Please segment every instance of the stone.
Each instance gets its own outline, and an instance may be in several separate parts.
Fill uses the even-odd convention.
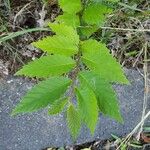
[[[92,136],[87,128],[83,127],[79,137],[76,142],[73,142],[69,133],[66,123],[65,119],[65,115],[61,114],[56,116],[51,116],[47,115],[47,111],[46,109],[38,111],[38,112],[30,114],[21,115],[14,117],[10,116],[11,111],[16,105],[19,101],[22,96],[35,84],[22,78],[10,77],[5,80],[1,80],[0,87],[0,150],[39,150],[43,149],[47,147],[54,147],[74,144],[79,143],[77,144],[92,141],[98,139],[103,139],[110,138],[112,133],[118,136],[124,136],[127,134],[137,125],[141,118],[143,103],[144,87],[144,83],[143,78],[138,71],[130,69],[125,69],[126,75],[130,81],[131,85],[121,85],[115,84],[114,87],[118,95],[120,106],[121,112],[124,119],[124,124],[121,124],[105,116],[101,115],[94,136]],[[150,124],[150,120],[148,120],[146,124]]]

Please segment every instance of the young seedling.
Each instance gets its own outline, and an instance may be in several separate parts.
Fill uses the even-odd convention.
[[[33,43],[34,46],[47,53],[47,55],[33,61],[26,65],[15,74],[18,75],[24,75],[28,77],[35,77],[44,79],[25,95],[21,101],[13,111],[12,114],[14,115],[22,113],[34,112],[40,109],[47,108],[50,115],[61,113],[63,110],[67,115],[67,121],[72,137],[76,138],[78,135],[82,124],[86,124],[92,133],[94,133],[98,118],[99,113],[102,113],[121,122],[123,121],[119,109],[117,97],[112,87],[112,83],[117,82],[115,83],[127,84],[128,82],[119,63],[112,57],[106,45],[91,38],[92,33],[98,30],[100,26],[104,23],[107,14],[113,11],[101,1],[87,0],[58,0],[59,5],[63,11],[63,14],[57,17],[54,23],[49,23],[49,26],[55,35],[44,38],[43,39]],[[115,0],[107,0],[110,2]],[[75,98],[77,102],[74,102]]]

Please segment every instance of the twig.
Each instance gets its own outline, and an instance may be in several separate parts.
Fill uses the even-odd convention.
[[[145,86],[144,90],[145,88],[144,93],[144,99],[143,106],[142,119],[141,119],[142,121],[144,117],[146,112],[148,97],[148,66],[147,62],[144,62],[143,71],[144,69],[144,82]],[[137,136],[137,140],[141,139],[140,138],[140,135],[143,130],[144,122],[142,122],[139,132]],[[145,53],[144,57],[145,61],[147,58],[147,41],[144,47],[144,55]]]
[[[73,75],[71,79],[72,79],[72,83],[69,90],[68,95],[69,93],[68,97],[69,95],[70,104],[74,96],[74,92],[77,80],[77,76],[80,70],[79,66],[80,68],[80,63],[81,55],[80,50],[77,55],[76,61],[76,65],[72,72],[72,76]]]
[[[15,27],[16,19],[17,21],[18,16],[20,16],[23,12],[31,3],[31,2],[27,4],[22,8],[21,9],[14,17],[13,23],[13,27]]]
[[[39,13],[40,17],[40,19],[36,21],[39,23],[39,27],[44,27],[45,23],[45,19],[44,21],[47,11],[45,10],[46,4],[45,2],[43,6],[42,5],[42,9]]]
[[[139,68],[136,68],[139,73],[142,77],[143,79],[144,77],[144,75]],[[149,83],[150,83],[150,79],[148,78]],[[148,74],[149,76],[149,73]]]
[[[138,29],[124,28],[120,28],[106,27],[99,27],[102,29],[116,30],[124,31],[128,31],[139,32],[150,32],[150,29]]]
[[[148,112],[144,117],[132,131],[131,133],[126,136],[126,137],[122,142],[117,148],[116,150],[119,150],[120,148],[123,144],[127,144],[127,143],[135,132],[138,130],[141,125],[150,115],[150,111],[148,111]]]
[[[129,9],[141,12],[145,12],[143,10],[133,7],[135,6],[130,6],[126,4],[120,2],[118,3],[121,7],[122,6]]]
[[[133,67],[135,67],[138,61],[144,50],[143,51],[143,47],[142,49],[139,53],[136,59],[133,64]]]

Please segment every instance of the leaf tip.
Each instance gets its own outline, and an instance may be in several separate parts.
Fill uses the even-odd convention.
[[[12,117],[18,116],[16,115],[18,114],[15,107],[10,114],[11,118]]]
[[[124,120],[122,116],[121,117],[121,113],[117,119],[118,122],[122,124],[124,124]]]
[[[123,84],[130,85],[131,85],[130,81],[125,77],[124,82],[123,80]]]
[[[18,71],[13,75],[17,76],[21,75],[21,71],[20,70]]]
[[[38,43],[37,45],[37,42],[32,42],[31,45],[35,47],[37,47]]]

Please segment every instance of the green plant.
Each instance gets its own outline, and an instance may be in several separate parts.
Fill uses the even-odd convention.
[[[67,118],[68,126],[73,137],[76,138],[80,130],[82,124],[85,123],[93,134],[98,120],[98,113],[101,112],[105,115],[109,116],[121,122],[123,121],[120,113],[116,95],[111,84],[113,82],[124,84],[129,83],[123,73],[120,65],[111,55],[105,44],[90,38],[90,35],[98,29],[104,22],[106,18],[105,14],[112,11],[107,5],[102,2],[98,2],[86,0],[59,0],[59,4],[63,11],[63,15],[57,16],[55,23],[49,23],[49,26],[55,34],[33,43],[33,45],[47,53],[47,55],[33,61],[17,72],[16,75],[24,75],[30,77],[44,78],[46,80],[42,81],[31,90],[27,94],[13,111],[12,114],[15,115],[21,113],[31,112],[47,107],[49,115],[57,114],[63,111],[67,112]],[[76,97],[77,102],[73,102],[75,97]],[[114,2],[114,0],[108,0],[110,1]]]
[[[120,150],[125,150],[129,149],[129,147],[133,148],[132,147],[137,149],[141,149],[142,147],[142,143],[133,138],[131,139],[129,139],[131,140],[126,143],[123,143],[124,138],[121,138],[113,134],[111,134],[112,138],[116,141],[113,143],[116,143],[116,145],[120,145]]]

